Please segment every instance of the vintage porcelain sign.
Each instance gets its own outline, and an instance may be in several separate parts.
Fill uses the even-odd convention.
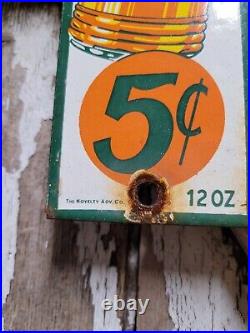
[[[49,190],[47,211],[49,217],[86,220],[148,223],[219,225],[242,226],[247,224],[246,191],[246,154],[245,97],[246,53],[245,46],[247,37],[246,14],[245,4],[226,2],[76,2],[64,4],[63,8],[50,161]]]

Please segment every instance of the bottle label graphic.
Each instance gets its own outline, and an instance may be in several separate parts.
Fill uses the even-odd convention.
[[[102,57],[114,60],[128,54],[136,53],[144,51],[152,51],[156,50],[176,53],[191,57],[197,54],[202,50],[206,27],[208,3],[204,2],[189,2],[185,3],[173,2],[158,2],[154,3],[136,2],[117,2],[113,3],[109,2],[79,2],[75,7],[69,30],[72,44],[86,52],[97,54]]]
[[[239,3],[193,2],[74,2],[63,4],[62,26],[59,52],[49,176],[48,215],[52,217],[85,220],[145,223],[243,226],[247,224],[246,192],[246,118],[245,114],[246,78],[245,60],[246,56],[246,6]]]

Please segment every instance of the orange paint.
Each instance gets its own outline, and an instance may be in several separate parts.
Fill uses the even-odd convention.
[[[140,98],[150,98],[161,102],[167,106],[172,115],[174,123],[173,137],[170,146],[160,161],[147,171],[166,178],[170,186],[182,183],[202,170],[214,155],[220,143],[224,128],[224,109],[222,97],[216,83],[207,71],[200,65],[194,61],[171,53],[158,52],[146,52],[127,57],[107,67],[94,81],[90,86],[83,100],[80,113],[79,124],[81,139],[85,150],[96,167],[109,177],[116,181],[127,185],[131,175],[114,172],[101,163],[94,152],[93,143],[101,139],[111,137],[111,146],[113,154],[120,159],[126,159],[134,157],[144,147],[148,134],[148,124],[145,116],[137,112],[133,112],[122,117],[119,122],[105,115],[110,96],[117,76],[124,75],[163,73],[178,73],[177,85],[165,85],[148,91],[132,89],[130,93],[129,100]],[[192,128],[201,127],[200,135],[190,137],[187,148],[184,163],[179,165],[180,156],[183,148],[185,137],[178,127],[176,121],[176,115],[178,104],[186,89],[195,84],[199,83],[201,78],[208,91],[206,95],[200,94],[197,110]],[[189,123],[195,100],[195,93],[190,99],[186,110],[185,123]]]
[[[206,2],[190,2],[186,3],[180,2],[115,2],[113,6],[106,6],[107,2],[79,2],[79,5],[84,8],[95,11],[97,16],[100,12],[123,16],[128,17],[137,18],[156,18],[160,19],[165,18],[176,18],[176,14],[178,10],[181,6],[186,4],[188,8],[187,13],[188,17],[197,16],[202,16],[206,14],[208,3]]]

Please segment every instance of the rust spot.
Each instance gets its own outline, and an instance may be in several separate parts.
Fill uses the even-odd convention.
[[[162,178],[155,175],[144,170],[139,170],[132,175],[130,181],[127,191],[128,201],[127,208],[125,212],[125,216],[128,221],[138,223],[168,223],[173,221],[173,215],[170,209],[171,205],[170,194],[169,186],[165,178]]]
[[[53,209],[48,205],[44,208],[46,216],[48,219],[54,219],[56,218],[55,215],[54,209]]]

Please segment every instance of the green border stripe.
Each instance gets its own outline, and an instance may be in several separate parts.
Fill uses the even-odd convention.
[[[213,214],[191,213],[173,213],[174,217],[174,222],[168,225],[176,225],[217,226],[230,227],[228,226],[241,227],[247,227],[247,215],[233,215]],[[115,211],[105,210],[101,211],[95,210],[58,210],[54,212],[54,218],[61,219],[78,220],[82,220],[96,222],[115,222],[128,223],[124,216],[124,211]]]
[[[57,70],[55,91],[53,120],[52,131],[51,145],[50,152],[48,184],[48,215],[57,209],[58,193],[60,162],[62,135],[63,121],[64,107],[66,84],[66,79],[68,59],[69,44],[68,27],[71,19],[72,13],[72,3],[63,3],[62,14],[60,37],[58,56],[58,63]]]

